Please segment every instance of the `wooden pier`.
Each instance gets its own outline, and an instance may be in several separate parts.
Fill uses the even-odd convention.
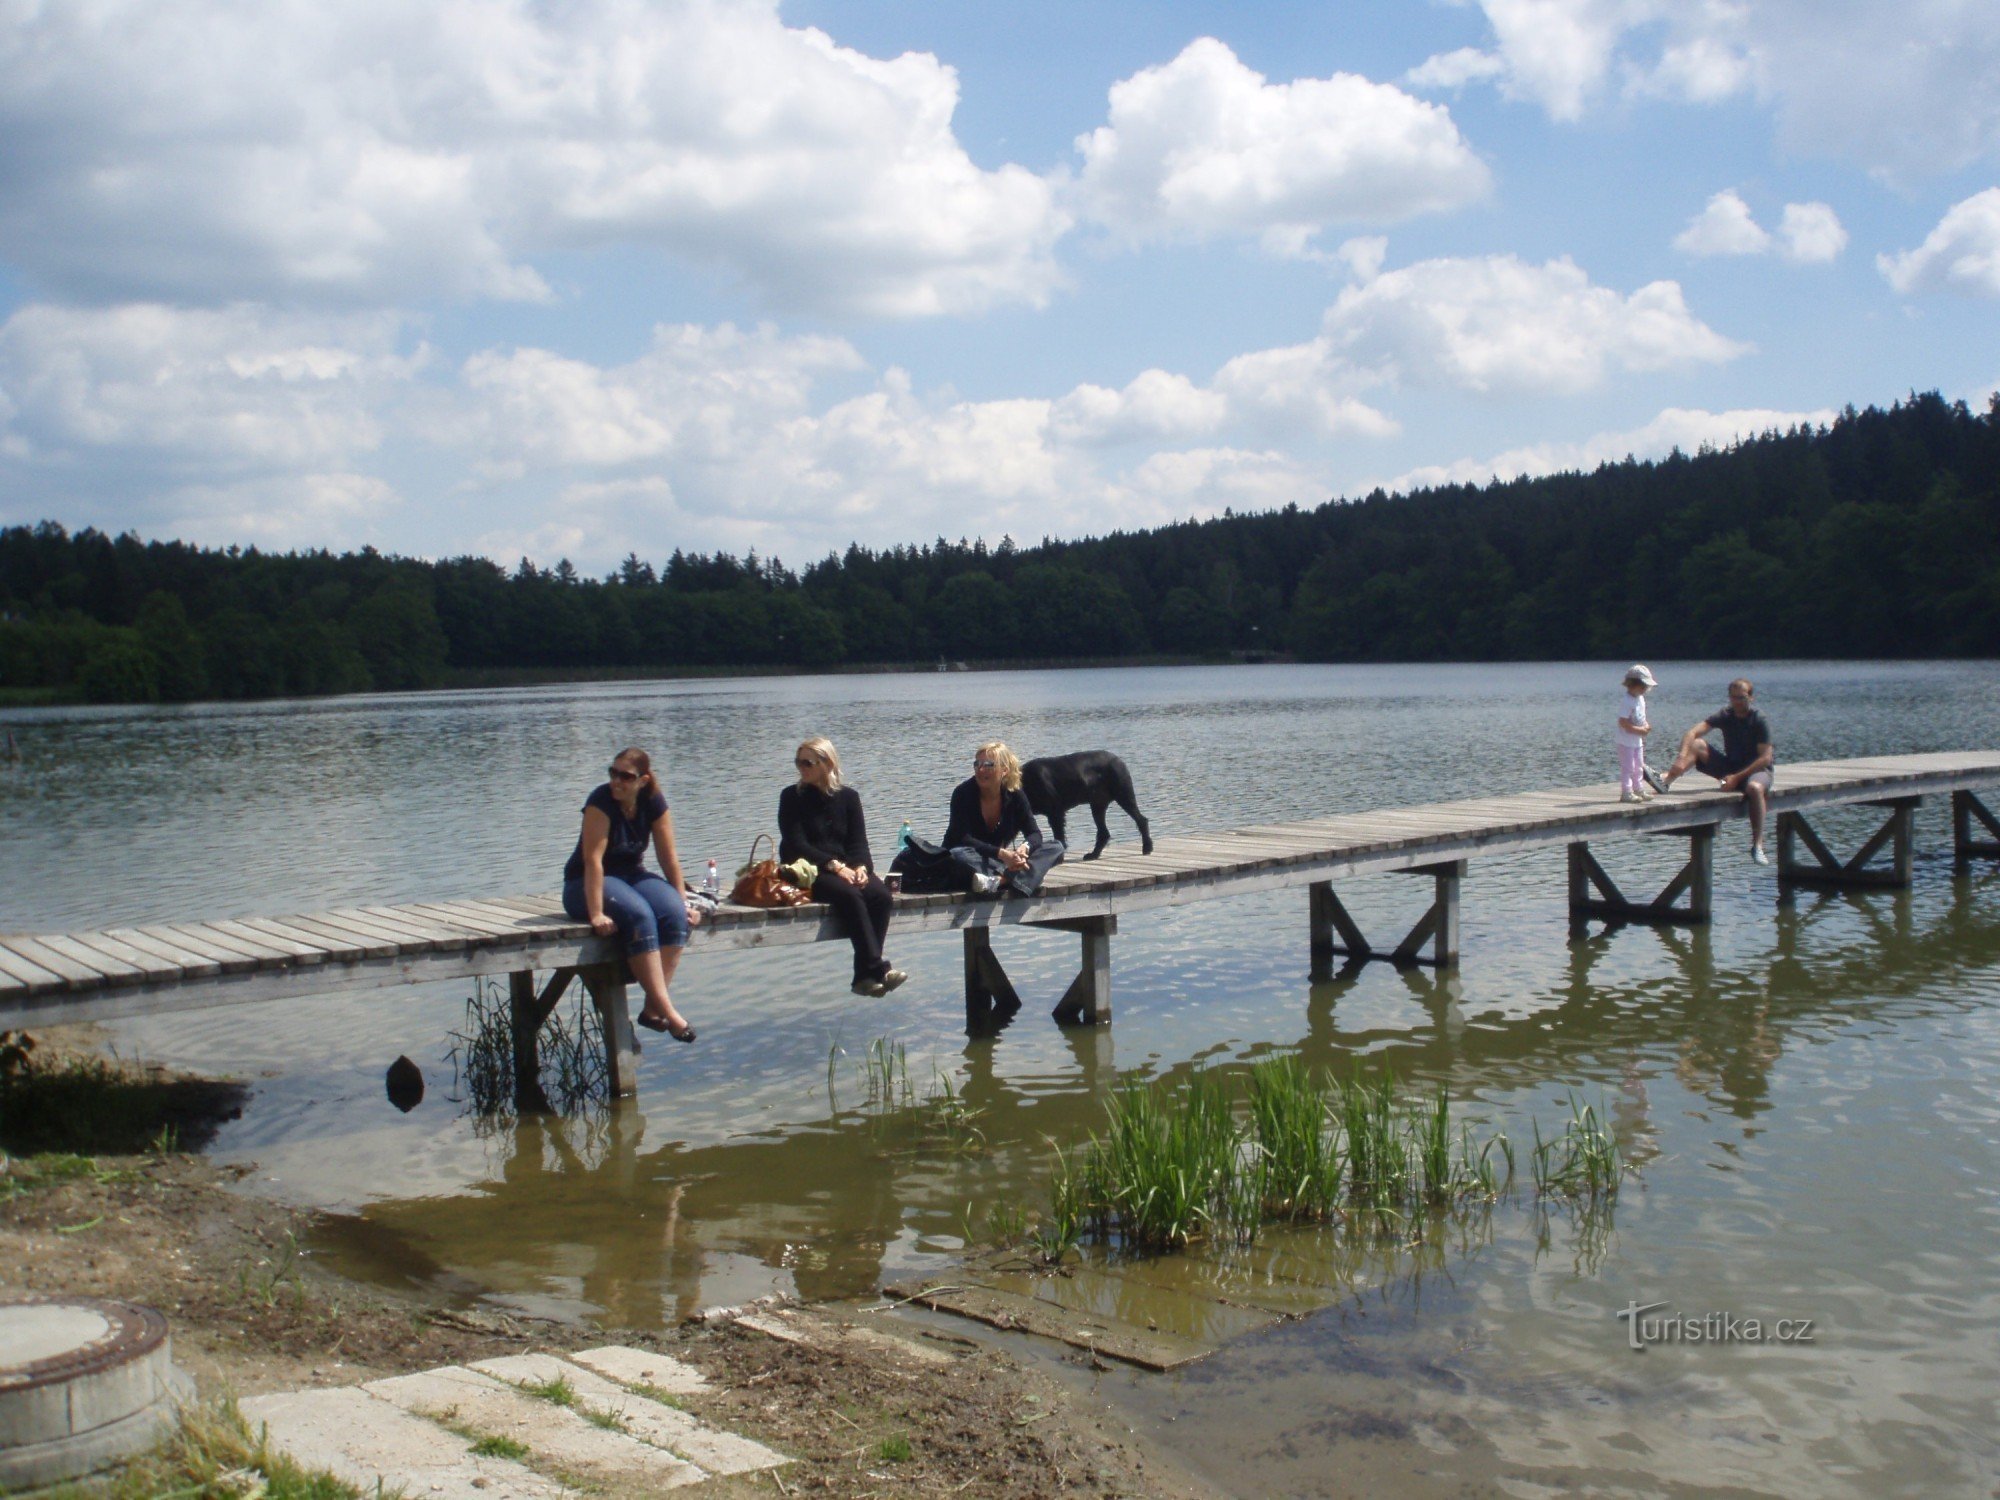
[[[1058,865],[1036,898],[1003,900],[955,895],[903,895],[896,900],[895,933],[961,931],[969,1024],[1021,1004],[992,945],[996,928],[1035,928],[1080,936],[1081,969],[1054,1011],[1064,1024],[1106,1024],[1111,1018],[1110,942],[1122,916],[1253,892],[1305,887],[1312,968],[1322,973],[1338,958],[1449,965],[1457,962],[1462,881],[1470,859],[1557,843],[1569,848],[1568,906],[1574,918],[1698,925],[1711,916],[1715,835],[1722,824],[1743,817],[1742,799],[1694,776],[1649,803],[1621,804],[1609,785],[1530,792],[1160,838],[1151,857],[1115,845],[1101,860]],[[620,949],[567,917],[551,895],[351,907],[299,915],[192,921],[0,939],[0,1027],[118,1018],[310,995],[508,974],[522,1085],[533,1083],[539,1027],[572,982],[582,981],[603,1018],[612,1088],[631,1091],[637,1054]],[[1770,801],[1781,885],[1907,886],[1911,881],[1915,811],[1922,797],[1950,796],[1956,858],[2000,858],[2000,822],[1979,797],[2000,785],[2000,751],[1965,751],[1780,765]],[[691,948],[744,948],[846,939],[822,906],[767,911],[726,905],[692,934]],[[1336,883],[1376,872],[1428,876],[1431,899],[1406,933],[1387,945],[1370,942],[1336,894]],[[1591,853],[1591,842],[1632,835],[1685,837],[1689,856],[1676,878],[1650,900],[1627,897]],[[1846,860],[1832,852],[1809,821],[1818,809],[1858,803],[1884,810],[1882,829]]]

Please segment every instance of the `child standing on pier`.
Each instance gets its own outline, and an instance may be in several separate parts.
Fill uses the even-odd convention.
[[[1647,784],[1644,757],[1645,740],[1650,733],[1645,694],[1657,682],[1647,666],[1635,663],[1624,676],[1625,699],[1617,722],[1616,740],[1620,764],[1620,799],[1624,804],[1648,800],[1652,794]]]

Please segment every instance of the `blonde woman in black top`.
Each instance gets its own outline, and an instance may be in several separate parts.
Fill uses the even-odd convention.
[[[971,891],[978,895],[1006,894],[1029,895],[1038,890],[1047,871],[1064,857],[1062,841],[1044,838],[1023,790],[1020,761],[1003,741],[983,743],[974,754],[973,775],[954,789],[943,846],[969,873]]]
[[[778,814],[781,862],[805,859],[819,868],[811,895],[832,908],[847,931],[854,949],[854,993],[877,997],[903,984],[908,975],[890,965],[883,952],[893,898],[873,870],[860,797],[854,789],[843,784],[837,750],[825,737],[813,737],[801,743],[795,753],[796,783],[781,792]]]

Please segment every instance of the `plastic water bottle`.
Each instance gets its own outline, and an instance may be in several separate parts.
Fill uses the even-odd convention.
[[[905,819],[900,827],[895,847],[898,853],[907,848],[910,842],[912,830],[909,822]]]
[[[704,888],[706,894],[719,898],[719,875],[717,861],[712,858],[707,861],[706,881]]]

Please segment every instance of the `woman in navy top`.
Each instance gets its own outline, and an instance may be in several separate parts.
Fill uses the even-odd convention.
[[[580,838],[564,870],[563,904],[570,917],[588,922],[595,934],[608,937],[615,931],[623,938],[629,966],[646,997],[637,1023],[691,1044],[697,1033],[674,1007],[668,990],[693,922],[681,894],[683,879],[674,843],[671,814],[645,751],[630,747],[620,752],[609,768],[609,781],[591,792],[584,805]],[[666,878],[647,871],[642,862],[650,841]]]
[[[780,861],[807,860],[820,871],[811,890],[813,899],[831,906],[850,937],[854,952],[854,993],[877,997],[902,984],[908,976],[890,964],[882,952],[893,899],[873,870],[859,794],[842,783],[839,757],[830,740],[817,736],[800,744],[794,756],[799,781],[781,792],[778,811]]]
[[[1020,761],[1002,741],[982,744],[974,755],[974,775],[954,789],[943,846],[969,873],[972,893],[1029,895],[1038,890],[1047,871],[1062,859],[1065,851],[1061,841],[1043,837],[1023,790]]]

